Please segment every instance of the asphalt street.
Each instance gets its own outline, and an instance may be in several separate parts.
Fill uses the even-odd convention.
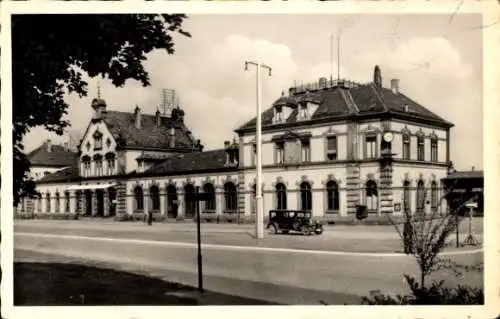
[[[350,230],[330,228],[322,236],[268,236],[259,244],[252,236],[252,226],[210,225],[206,223],[203,227],[203,268],[206,288],[215,291],[288,304],[317,304],[322,300],[330,305],[353,301],[353,296],[367,295],[370,290],[380,290],[385,293],[404,293],[408,291],[402,277],[403,273],[416,274],[418,269],[414,259],[408,256],[393,253],[399,249],[397,234],[384,228],[366,230],[355,227]],[[151,275],[195,286],[197,270],[194,224],[156,224],[151,227],[138,223],[114,223],[34,221],[15,221],[14,251],[34,251],[44,254],[57,254],[75,258],[104,262],[121,269],[145,271]],[[463,278],[457,278],[448,272],[443,271],[435,275],[435,279],[445,279],[450,285],[459,283],[482,286],[482,273],[469,273]],[[450,248],[446,251],[450,258],[466,265],[483,261],[483,252],[457,252]]]

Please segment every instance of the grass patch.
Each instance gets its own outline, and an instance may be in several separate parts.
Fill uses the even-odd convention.
[[[184,297],[182,293],[196,292],[195,288],[150,277],[117,270],[69,263],[14,262],[14,306],[56,306],[89,305],[101,306],[110,305],[193,305],[204,304],[192,297]],[[267,302],[209,292],[205,293],[217,294],[217,304],[223,305],[260,305],[267,304]],[[178,293],[182,295],[171,295]]]

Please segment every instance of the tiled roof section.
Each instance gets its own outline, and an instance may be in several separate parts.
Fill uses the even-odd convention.
[[[352,114],[359,115],[375,113],[390,112],[427,119],[442,124],[452,126],[452,123],[445,120],[400,92],[395,93],[391,90],[386,88],[376,89],[373,84],[365,84],[351,87],[337,87],[280,97],[271,108],[265,110],[262,114],[262,122],[263,126],[272,124],[272,120],[274,113],[273,109],[276,103],[281,104],[285,102],[288,104],[293,104],[292,99],[297,103],[303,100],[319,103],[318,107],[311,119],[334,118],[340,116],[344,116]],[[256,122],[255,117],[237,129],[239,130],[254,129]],[[286,123],[294,122],[296,117],[296,110],[293,110]],[[407,104],[409,112],[404,111]]]
[[[170,117],[162,117],[160,126],[156,126],[156,115],[141,114],[141,129],[135,126],[135,113],[112,111],[107,111],[104,116],[104,120],[115,139],[122,138],[126,143],[127,148],[165,149],[171,149],[169,140],[170,136],[170,129],[172,126],[176,127],[175,132],[175,149],[192,149],[195,142],[192,136],[187,134],[188,130],[184,123],[174,122]]]
[[[176,156],[175,155],[169,154],[158,154],[143,152],[140,156],[135,159],[140,160],[149,160],[153,161],[164,160],[172,156]]]
[[[221,169],[225,168],[228,169],[238,169],[236,168],[229,168],[225,167],[226,159],[226,149],[220,149],[218,150],[213,150],[201,152],[195,152],[172,156],[163,162],[156,165],[147,170],[144,174],[163,174],[179,172],[199,171]]]
[[[483,171],[478,171],[474,170],[472,171],[456,171],[449,174],[446,178],[447,179],[462,179],[479,178],[483,178],[484,176]]]
[[[406,113],[404,109],[404,104],[408,105],[409,112],[422,116],[434,119],[440,121],[449,123],[441,117],[419,104],[400,92],[396,94],[392,92],[392,90],[386,88],[382,88],[379,93],[388,109],[391,111],[401,113]]]
[[[55,172],[45,176],[39,181],[41,182],[67,182],[79,177],[79,170],[78,166],[76,162],[75,162],[69,167],[67,167]]]
[[[32,166],[48,166],[63,167],[71,165],[75,162],[77,158],[77,154],[70,150],[66,150],[63,146],[59,145],[51,145],[51,151],[49,152],[47,148],[47,144],[43,142],[43,144],[28,154],[27,157],[30,162]]]

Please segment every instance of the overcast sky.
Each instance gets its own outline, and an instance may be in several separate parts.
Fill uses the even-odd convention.
[[[102,96],[107,102],[109,110],[132,111],[137,103],[145,113],[154,113],[161,100],[161,88],[171,88],[177,91],[182,108],[186,111],[185,120],[196,138],[200,138],[207,149],[222,148],[224,140],[233,139],[233,130],[255,115],[256,95],[254,70],[245,73],[242,66],[245,60],[259,58],[274,69],[271,77],[263,77],[263,107],[267,107],[294,83],[305,83],[330,76],[330,35],[337,36],[338,30],[343,29],[341,37],[340,72],[342,78],[363,82],[372,81],[373,69],[376,64],[380,65],[384,85],[389,86],[391,78],[400,78],[400,91],[456,125],[452,130],[451,157],[458,169],[483,168],[482,111],[482,34],[475,28],[481,25],[481,15],[458,14],[450,21],[451,14],[415,15],[278,15],[191,15],[183,27],[192,34],[192,38],[176,37],[176,53],[170,56],[161,51],[153,52],[146,63],[151,76],[152,87],[144,88],[132,80],[124,88],[115,88],[108,80],[100,80]],[[93,78],[89,83],[89,96],[83,99],[71,95],[66,98],[70,106],[68,117],[72,124],[71,130],[82,134],[91,116],[90,100],[96,96],[97,81]],[[63,140],[37,127],[25,138],[28,151],[38,146],[47,137],[58,143]],[[333,74],[337,73],[336,40],[333,47]]]

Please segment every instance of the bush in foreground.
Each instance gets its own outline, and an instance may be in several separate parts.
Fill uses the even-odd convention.
[[[408,275],[404,275],[406,280],[412,291],[410,295],[399,295],[395,296],[385,295],[378,291],[372,291],[368,297],[362,297],[362,305],[475,305],[484,304],[484,293],[482,289],[463,285],[459,285],[455,288],[444,287],[444,281],[434,282],[428,287],[421,287],[418,283],[416,279]]]

